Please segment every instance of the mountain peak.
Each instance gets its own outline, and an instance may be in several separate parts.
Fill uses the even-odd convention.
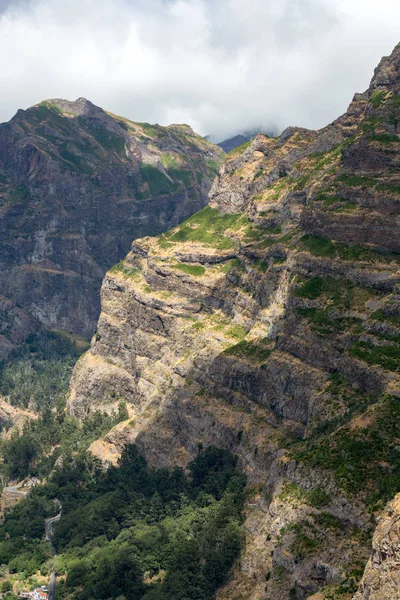
[[[72,114],[77,116],[81,116],[98,117],[104,114],[104,110],[83,97],[81,97],[74,101],[58,98],[45,100],[44,103],[45,104],[51,105],[56,107],[63,112]]]
[[[370,88],[371,93],[377,89],[400,87],[400,43],[398,43],[394,49],[390,56],[383,57],[374,71],[374,75],[371,81]]]

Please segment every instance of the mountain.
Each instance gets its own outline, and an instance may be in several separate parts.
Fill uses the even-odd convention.
[[[0,125],[0,242],[3,248],[0,258],[0,304],[8,304],[8,309],[0,311],[0,358],[5,356],[28,335],[42,326],[59,329],[86,337],[93,335],[99,312],[99,290],[105,272],[125,255],[135,237],[159,233],[177,224],[205,205],[209,189],[219,164],[221,150],[196,134],[186,125],[159,126],[133,122],[106,112],[85,99],[81,98],[74,102],[58,99],[45,101],[25,111],[19,110],[10,122]]]
[[[83,419],[97,410],[113,413],[122,399],[128,403],[129,417],[91,445],[91,453],[106,463],[115,463],[126,445],[134,442],[152,466],[184,465],[204,447],[215,444],[236,453],[248,480],[244,527],[246,547],[230,581],[218,593],[219,600],[333,599],[390,598],[384,590],[393,589],[393,581],[371,572],[377,568],[375,549],[358,593],[358,586],[371,550],[371,535],[386,502],[400,491],[400,407],[400,315],[399,311],[400,193],[400,45],[378,65],[368,91],[356,95],[344,116],[317,132],[291,126],[275,139],[259,134],[248,147],[228,154],[212,187],[209,205],[163,235],[135,240],[126,258],[106,273],[101,292],[101,314],[90,351],[81,358],[74,369],[68,402],[69,413]],[[386,540],[380,555],[381,564],[393,569],[396,541]]]
[[[225,153],[228,153],[238,147],[246,143],[250,140],[250,138],[244,135],[240,134],[233,137],[218,143],[218,147],[219,146],[223,149]]]
[[[276,137],[276,132],[275,134],[274,128],[268,127],[270,128],[264,129],[259,127],[249,131],[242,132],[232,137],[218,143],[217,145],[223,149],[226,154],[240,147],[243,151],[245,148],[245,144],[249,144],[252,139],[257,135],[262,132],[266,135],[270,137]],[[210,137],[208,135],[207,139]]]

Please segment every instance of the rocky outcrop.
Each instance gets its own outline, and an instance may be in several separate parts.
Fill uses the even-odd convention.
[[[372,553],[367,565],[361,582],[359,591],[355,595],[353,600],[381,600],[385,599],[396,600],[400,599],[400,495],[397,495],[395,499],[390,503],[381,517],[377,528],[374,534],[372,545]]]
[[[74,102],[59,99],[46,101],[25,111],[20,110],[10,122],[0,125],[0,240],[2,247],[0,262],[0,285],[3,295],[33,319],[50,328],[58,328],[87,337],[93,335],[99,312],[99,289],[105,272],[128,252],[132,239],[145,235],[154,235],[180,222],[204,205],[222,151],[183,125],[162,126],[135,123],[108,113],[82,98]],[[4,342],[2,353],[7,354],[8,346]]]
[[[400,139],[391,127],[400,117],[400,104],[396,102],[399,80],[393,77],[377,97],[374,81],[367,93],[356,95],[347,114],[319,132],[290,127],[276,140],[259,134],[245,150],[229,153],[210,192],[210,205],[160,237],[136,240],[126,259],[107,272],[101,292],[102,311],[90,351],[80,359],[74,371],[68,403],[70,412],[81,417],[94,410],[114,411],[121,399],[128,401],[131,416],[92,446],[92,452],[113,464],[126,443],[135,442],[153,465],[185,464],[204,445],[215,444],[235,451],[248,477],[250,489],[246,512],[246,549],[231,584],[220,591],[220,598],[284,600],[334,597],[352,598],[369,555],[370,516],[391,492],[398,459],[396,451],[399,380],[399,271],[398,248],[400,188],[397,184],[396,155]],[[398,47],[392,60],[400,62]],[[392,59],[380,65],[384,71]]]

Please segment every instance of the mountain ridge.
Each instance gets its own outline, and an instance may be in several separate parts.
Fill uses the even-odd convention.
[[[218,444],[236,452],[252,487],[246,506],[246,549],[229,584],[218,593],[218,599],[351,598],[355,593],[370,551],[370,536],[376,515],[399,489],[398,458],[394,445],[398,432],[399,362],[399,199],[400,45],[377,67],[368,92],[356,94],[346,114],[318,132],[291,126],[276,139],[259,134],[246,149],[227,156],[211,189],[209,206],[160,237],[135,240],[127,258],[109,271],[102,286],[102,311],[90,351],[80,359],[74,370],[68,404],[71,414],[82,417],[94,410],[113,411],[121,397],[129,403],[132,415],[91,446],[92,453],[111,464],[127,443],[136,443],[152,465],[185,465],[203,445]]]
[[[102,279],[107,269],[125,255],[133,238],[140,234],[161,231],[185,218],[204,205],[220,156],[219,149],[201,138],[185,125],[160,126],[134,123],[122,117],[113,116],[84,98],[72,102],[60,99],[45,101],[25,111],[19,110],[10,122],[0,125],[0,238],[5,250],[0,261],[0,283],[3,295],[16,305],[14,311],[25,310],[25,321],[32,319],[44,327],[61,329],[83,336],[92,336],[99,311],[98,294]],[[1,329],[2,355],[6,356],[10,349],[30,331],[15,323]]]

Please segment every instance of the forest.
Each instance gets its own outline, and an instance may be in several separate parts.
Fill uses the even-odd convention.
[[[238,469],[236,457],[227,451],[213,447],[198,449],[198,454],[185,471],[179,468],[171,470],[150,468],[134,445],[126,447],[117,466],[106,469],[87,450],[91,442],[127,416],[127,408],[122,402],[117,413],[111,416],[96,412],[81,422],[69,416],[65,410],[65,397],[72,368],[84,348],[64,335],[48,332],[31,336],[25,345],[3,365],[0,377],[0,394],[7,396],[14,406],[32,411],[32,418],[28,418],[20,430],[2,422],[3,436],[0,442],[3,459],[0,469],[3,482],[18,481],[35,476],[41,481],[26,499],[14,508],[7,510],[0,531],[0,589],[12,600],[17,590],[31,588],[43,576],[48,577],[53,561],[57,572],[57,597],[84,600],[114,598],[153,600],[211,600],[219,586],[225,582],[242,546],[242,513],[245,479]],[[62,517],[55,527],[56,559],[44,537],[44,520],[59,511],[59,502],[62,506]]]

